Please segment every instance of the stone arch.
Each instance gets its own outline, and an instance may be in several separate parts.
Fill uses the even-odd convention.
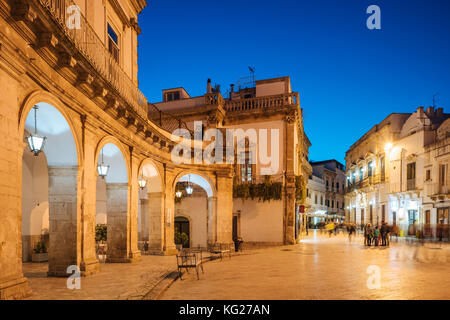
[[[96,150],[94,160],[95,172],[97,172],[97,169],[96,169],[102,149],[107,145],[110,144],[114,145],[119,149],[124,160],[127,174],[127,183],[131,185],[131,180],[132,178],[130,174],[131,173],[130,154],[129,150],[126,149],[119,139],[118,139],[113,136],[109,136],[109,135],[104,137],[98,142]]]
[[[38,179],[42,182],[33,192],[46,192],[48,201],[48,213],[43,213],[42,219],[48,219],[48,228],[49,232],[47,238],[40,237],[29,241],[31,245],[43,242],[48,249],[49,275],[58,276],[67,276],[67,266],[78,264],[77,251],[77,231],[79,227],[77,222],[81,211],[79,198],[80,190],[80,171],[82,167],[82,154],[79,141],[79,132],[77,128],[76,118],[71,115],[68,107],[50,93],[42,91],[36,91],[28,96],[23,103],[20,111],[18,127],[19,132],[19,170],[22,181],[22,217],[21,221],[22,227],[22,238],[24,234],[24,228],[23,214],[26,209],[24,188],[30,183],[34,185]],[[34,129],[34,106],[38,106],[38,133],[49,138],[43,150],[38,156],[45,157],[45,164],[40,161],[34,161],[29,159],[24,142],[25,135]],[[30,161],[26,166],[35,166],[40,162],[41,170],[44,164],[47,169],[44,176],[37,177],[38,171],[42,172],[46,170],[31,171],[35,174],[30,175],[24,174],[24,165],[26,158]],[[47,179],[47,183],[42,181]]]
[[[129,232],[130,200],[131,183],[132,179],[129,152],[118,139],[112,136],[104,136],[99,142],[95,151],[94,163],[97,176],[96,199],[96,216],[97,224],[106,224],[107,228],[106,253],[106,262],[129,262],[128,256],[129,248]],[[102,150],[105,158],[105,164],[111,165],[107,177],[102,177],[98,176],[97,165],[101,162]],[[100,205],[102,201],[103,205]]]
[[[73,117],[69,114],[68,107],[59,99],[49,92],[47,91],[38,90],[33,92],[26,97],[23,102],[20,109],[19,114],[19,121],[18,125],[19,139],[20,137],[19,143],[23,144],[25,136],[25,128],[26,120],[28,117],[34,106],[40,103],[45,103],[52,106],[54,108],[62,115],[69,126],[74,141],[77,154],[77,162],[80,167],[83,162],[83,154],[81,151],[81,141],[80,132],[76,130],[77,125]],[[25,150],[22,148],[19,149],[23,152]],[[22,154],[19,155],[21,158]]]
[[[206,193],[206,199],[202,196],[192,197],[188,197],[175,206],[174,216],[179,215],[178,209],[182,212],[180,215],[189,216],[192,230],[190,237],[191,244],[194,246],[206,247],[211,244],[217,242],[217,235],[218,231],[217,220],[217,195],[216,188],[208,173],[201,172],[196,170],[183,170],[175,177],[171,192],[172,199],[175,199],[176,184],[180,182],[185,182],[189,180],[185,178],[191,176],[190,182],[197,185]],[[184,211],[189,211],[191,207],[195,207],[197,209],[195,214],[188,214]],[[186,205],[184,201],[190,201]],[[205,206],[203,211],[202,204]]]
[[[172,192],[174,195],[176,183],[177,184],[183,177],[190,175],[196,175],[200,177],[205,181],[207,182],[210,188],[210,193],[206,190],[208,197],[216,197],[217,193],[215,185],[212,180],[209,174],[200,171],[194,170],[184,170],[177,174],[171,187],[172,187]]]
[[[145,188],[139,188],[138,207],[138,233],[139,249],[146,251],[146,248],[153,249],[156,247],[155,243],[160,244],[162,231],[160,221],[164,219],[164,194],[163,190],[165,190],[162,171],[162,164],[156,162],[152,159],[146,157],[140,164],[137,172],[138,176],[138,180],[142,178],[147,181]]]

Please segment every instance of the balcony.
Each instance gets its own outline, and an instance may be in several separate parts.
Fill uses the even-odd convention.
[[[433,200],[445,200],[446,198],[450,198],[450,186],[448,185],[443,185],[439,183],[429,183],[425,185],[425,194]]]
[[[407,179],[407,191],[411,191],[416,189],[416,179],[414,178],[412,179]]]
[[[378,175],[369,176],[353,184],[349,185],[346,189],[346,193],[348,193],[361,188],[364,188],[376,185],[382,183],[386,182],[386,178],[384,174],[376,174]]]
[[[67,25],[68,13],[68,8],[76,4],[71,0],[34,0],[35,3],[49,13],[51,18],[59,28],[62,35],[67,37],[69,41],[96,71],[112,88],[132,109],[138,115],[145,120],[147,119],[147,100],[143,93],[139,90],[136,84],[117,62],[115,57],[111,54],[90,24],[89,24],[84,15],[81,14],[80,28],[69,28]],[[70,9],[69,12],[74,12]]]
[[[241,112],[257,110],[276,109],[284,106],[293,105],[299,105],[299,93],[289,93],[287,94],[277,95],[244,99],[234,100],[232,101],[228,100],[224,101],[224,108],[226,112]]]

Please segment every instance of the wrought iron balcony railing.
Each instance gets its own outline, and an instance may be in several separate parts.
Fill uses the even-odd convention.
[[[37,0],[37,2],[47,10],[52,18],[61,29],[61,30],[71,41],[75,47],[88,61],[95,69],[117,92],[133,109],[142,119],[147,119],[147,99],[130,77],[122,68],[106,47],[104,43],[82,13],[80,13],[80,25],[68,26],[67,19],[69,19],[68,8],[77,5],[71,0]],[[69,11],[74,13],[73,9]]]
[[[384,174],[379,174],[371,176],[370,176],[356,182],[347,186],[346,191],[347,193],[359,189],[359,188],[363,188],[386,182],[386,178]]]

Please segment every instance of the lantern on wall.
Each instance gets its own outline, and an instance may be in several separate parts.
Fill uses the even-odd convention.
[[[47,137],[38,135],[37,132],[37,113],[38,107],[36,104],[33,108],[35,112],[35,116],[34,114],[35,120],[35,130],[34,134],[31,134],[26,138],[30,151],[33,152],[34,156],[38,156],[41,151],[43,150]]]
[[[101,164],[98,165],[97,168],[98,175],[104,178],[106,177],[109,171],[110,166],[104,164],[103,153],[103,148],[101,152],[102,160]]]

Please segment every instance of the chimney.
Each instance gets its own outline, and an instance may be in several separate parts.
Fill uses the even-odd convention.
[[[212,93],[212,90],[211,79],[208,79],[207,84],[207,93],[210,94]]]
[[[434,118],[434,107],[428,107],[426,110],[426,114],[430,119],[433,118]]]
[[[231,84],[230,87],[230,100],[231,102],[232,98],[234,91],[234,84]]]
[[[425,107],[421,106],[417,108],[417,111],[420,117],[421,116],[424,114],[424,108]]]
[[[436,117],[438,118],[442,118],[443,116],[443,108],[438,108],[436,111]]]

